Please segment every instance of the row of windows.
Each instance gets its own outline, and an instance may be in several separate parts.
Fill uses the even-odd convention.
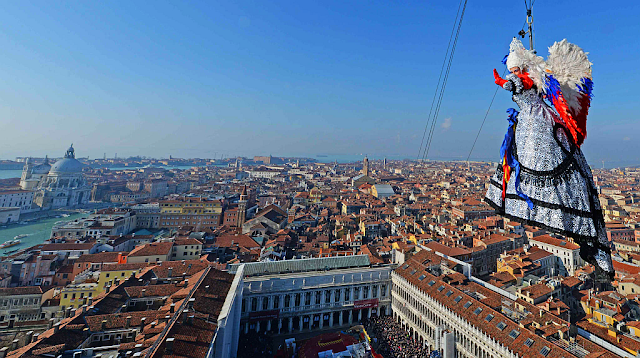
[[[288,294],[284,296],[283,304],[281,308],[281,300],[279,295],[273,296],[262,296],[261,304],[258,308],[258,297],[251,298],[249,312],[272,309],[295,307],[314,305],[325,303],[338,302],[349,302],[353,300],[373,298],[378,298],[379,287],[381,297],[386,297],[387,284],[380,285],[364,286],[357,286],[353,288],[353,297],[351,288],[331,290],[319,290],[302,293]],[[247,312],[247,299],[242,300],[242,312]],[[322,296],[324,292],[324,299]]]
[[[403,289],[397,285],[393,285],[393,291],[403,298],[409,305],[397,305],[393,310],[398,310],[431,339],[432,342],[435,341],[437,333],[426,320],[430,321],[434,327],[442,326],[454,333],[455,341],[474,357],[480,357],[485,358],[498,357],[495,353],[490,352],[463,333],[451,325],[450,321],[446,320],[441,311],[435,312],[425,305],[423,301],[415,298]],[[519,331],[514,329],[509,334],[510,338],[515,339],[520,335]],[[497,325],[498,329],[504,329],[507,325],[500,321]],[[463,357],[468,356],[456,349],[456,357]],[[492,321],[494,316],[490,314],[484,319],[487,323]],[[524,344],[529,348],[534,342],[529,338]],[[548,355],[547,347],[545,347],[539,352],[544,356]],[[477,308],[473,314],[480,314],[483,309]],[[467,302],[465,308],[471,307],[471,302]],[[415,314],[414,310],[420,313]]]
[[[6,307],[9,306],[13,301],[13,306],[28,305],[32,305],[39,304],[40,300],[39,298],[18,298],[16,299],[6,299],[2,300],[2,306]]]
[[[75,300],[77,296],[77,294],[76,293],[72,293],[71,296],[71,300]],[[79,296],[80,299],[84,298],[85,296],[85,293],[80,293]],[[67,299],[69,294],[65,293],[63,296],[64,299]],[[89,292],[87,296],[86,297],[92,297],[92,292]]]

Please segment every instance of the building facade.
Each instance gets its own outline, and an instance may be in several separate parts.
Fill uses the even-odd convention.
[[[391,266],[372,266],[367,255],[318,258],[244,264],[243,290],[240,328],[245,333],[251,330],[258,332],[267,331],[276,333],[313,331],[325,328],[352,325],[372,316],[387,315],[391,313]],[[234,265],[230,271],[234,273],[239,265]]]
[[[580,249],[578,245],[563,239],[559,239],[548,235],[541,235],[529,240],[530,245],[540,248],[552,254],[556,257],[556,265],[558,272],[555,274],[566,276],[572,276],[575,274],[575,270],[585,265],[585,263],[582,259],[579,254]]]
[[[159,222],[159,228],[177,229],[181,226],[192,226],[198,230],[198,228],[215,228],[219,226],[222,214],[222,203],[218,200],[211,200],[204,198],[191,198],[179,197],[171,200],[163,200],[159,202],[160,215]]]
[[[86,180],[82,173],[84,165],[75,158],[75,151],[72,145],[66,152],[63,159],[60,160],[49,166],[47,159],[42,165],[34,166],[28,160],[24,168],[20,184],[23,189],[34,190],[34,197],[33,201],[38,210],[45,210],[59,208],[80,206],[87,203],[90,199],[92,186],[88,185]]]

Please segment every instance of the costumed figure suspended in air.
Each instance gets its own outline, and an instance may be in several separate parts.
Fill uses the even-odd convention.
[[[514,37],[505,63],[511,73],[503,80],[494,69],[495,83],[511,92],[513,101],[520,107],[520,113],[512,108],[508,110],[509,127],[501,149],[501,162],[492,178],[485,200],[503,216],[525,224],[537,226],[551,232],[571,237],[580,247],[580,256],[587,262],[595,266],[597,279],[601,281],[612,280],[614,276],[610,244],[606,235],[604,219],[591,172],[580,148],[586,136],[586,118],[590,104],[592,87],[591,66],[586,53],[579,47],[566,41],[556,42],[549,50],[549,56],[546,62],[532,51],[526,50],[520,41]],[[552,104],[555,110],[545,102],[544,97]]]

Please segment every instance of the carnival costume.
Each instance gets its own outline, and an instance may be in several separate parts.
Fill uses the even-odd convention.
[[[590,169],[579,147],[586,137],[586,121],[592,90],[591,65],[585,52],[577,46],[566,41],[556,42],[549,50],[549,57],[546,62],[534,53],[525,49],[521,42],[514,38],[506,62],[508,69],[519,67],[522,74],[510,74],[503,80],[494,69],[496,84],[511,92],[513,101],[520,107],[520,113],[512,108],[508,110],[509,127],[501,149],[501,162],[491,180],[486,196],[486,202],[496,209],[499,214],[524,224],[537,226],[551,232],[571,237],[580,247],[580,257],[595,266],[597,276],[612,279],[614,275],[610,244],[606,234],[603,215]],[[547,98],[555,110],[545,102]]]

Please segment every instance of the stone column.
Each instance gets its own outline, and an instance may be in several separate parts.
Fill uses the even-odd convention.
[[[348,322],[350,326],[353,322],[353,310],[350,309],[349,312],[349,317]]]
[[[293,317],[290,317],[289,320],[288,327],[288,331],[289,333],[293,332]]]
[[[372,308],[369,308],[368,311],[367,318],[369,319],[371,318],[371,314]]]
[[[342,326],[343,324],[343,311],[340,311],[338,323],[339,323],[339,326]]]
[[[320,313],[319,320],[319,329],[322,329],[323,327],[323,321],[324,321],[323,319],[324,313]]]
[[[333,327],[334,323],[334,316],[335,312],[330,312],[329,315],[330,313],[329,322],[329,326],[332,327]]]
[[[282,321],[281,317],[278,321],[278,334],[281,334],[282,325]]]
[[[299,330],[302,331],[303,329],[303,325],[304,317],[306,316],[301,316],[300,319],[299,326]]]
[[[260,332],[260,323],[258,320],[256,323],[256,332]]]
[[[244,326],[244,333],[247,334],[249,329],[249,322],[246,322]]]
[[[268,320],[267,323],[266,327],[266,331],[270,331],[271,329],[271,320]]]

